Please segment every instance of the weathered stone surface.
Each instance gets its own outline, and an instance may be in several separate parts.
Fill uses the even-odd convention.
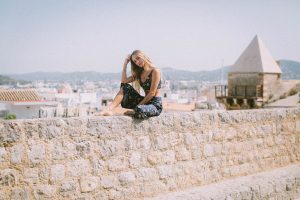
[[[25,168],[24,171],[24,182],[26,182],[28,184],[34,184],[38,183],[39,179],[39,169],[37,168]]]
[[[214,150],[214,146],[210,144],[206,144],[204,147],[204,154],[207,158],[208,157],[214,156],[215,152]]]
[[[139,171],[139,175],[143,181],[147,181],[156,180],[159,178],[158,174],[155,168],[141,168]]]
[[[3,169],[5,170],[0,170],[0,186],[7,186],[14,187],[17,183],[17,174],[15,170],[9,169]]]
[[[92,171],[93,175],[99,175],[103,174],[106,169],[107,163],[101,159],[99,159],[95,157],[93,159],[92,157],[91,163],[92,167]]]
[[[131,155],[130,160],[129,158],[129,163],[131,168],[135,168],[139,167],[141,160],[141,154],[138,152],[133,152]]]
[[[101,186],[105,189],[109,189],[117,186],[118,185],[118,181],[116,177],[115,176],[111,176],[111,175],[109,176],[105,176],[101,177]]]
[[[139,137],[138,140],[138,148],[141,148],[147,150],[151,148],[151,142],[149,138],[149,136],[141,136],[143,137]]]
[[[21,140],[21,136],[22,134],[21,127],[18,122],[6,122],[2,123],[1,121],[0,128],[0,147],[8,146],[12,146],[14,143],[22,141]]]
[[[163,153],[162,161],[166,164],[173,164],[175,161],[175,152],[172,150],[168,150],[164,152]]]
[[[63,135],[63,129],[54,125],[46,126],[43,124],[39,124],[40,129],[39,133],[39,137],[43,139],[52,140],[50,139],[56,138],[62,135]]]
[[[21,163],[22,159],[25,159],[23,158],[24,154],[24,146],[22,144],[18,144],[12,147],[11,157],[11,161],[14,165],[15,164]]]
[[[287,166],[300,161],[300,137],[299,132],[300,108],[237,111],[208,111],[181,113],[162,113],[159,117],[155,117],[145,120],[136,120],[126,116],[56,119],[44,119],[5,121],[0,124],[0,199],[22,198],[35,199],[75,199],[79,200],[102,199],[142,199],[146,197],[197,186],[206,185],[277,168],[281,166]],[[229,194],[221,192],[215,195],[214,199],[228,198],[239,199],[293,199],[293,194],[300,193],[300,180],[293,178],[286,180],[282,178],[291,173],[287,171],[278,181],[256,186],[261,183],[256,183],[248,187],[231,185],[239,190]]]
[[[172,166],[170,165],[162,165],[164,166],[159,166],[158,169],[160,179],[165,179],[171,177],[175,176],[174,175],[174,170]]]
[[[182,161],[189,160],[191,156],[189,151],[184,147],[181,147],[177,149],[176,152],[176,158],[178,161]]]
[[[27,189],[17,188],[13,188],[12,191],[11,196],[11,200],[29,200],[29,196],[28,191]]]
[[[0,163],[4,161],[5,161],[7,154],[7,153],[4,147],[0,147]]]
[[[120,173],[119,178],[119,180],[121,184],[121,185],[125,186],[123,185],[127,185],[134,182],[136,179],[135,174],[131,172],[122,172],[124,173]]]
[[[89,160],[79,159],[68,163],[67,164],[67,171],[70,176],[80,176],[89,175],[87,174],[91,173],[91,166]]]
[[[126,168],[126,165],[124,159],[112,159],[108,161],[108,169],[111,171],[120,171]]]
[[[81,192],[90,192],[96,189],[99,184],[99,177],[98,177],[92,176],[94,177],[81,177],[80,180],[80,184]]]
[[[34,195],[36,199],[49,199],[54,197],[56,193],[56,188],[55,186],[47,185],[41,185],[36,187],[35,187],[34,191]]]
[[[61,164],[55,164],[57,165],[52,165],[51,168],[51,175],[50,180],[53,184],[54,183],[58,182],[64,179],[65,177],[65,166]]]
[[[61,185],[60,184],[59,193],[64,197],[68,197],[73,195],[79,192],[79,183],[77,179],[73,179],[69,180],[63,181]]]
[[[43,161],[45,157],[45,146],[42,144],[37,144],[32,146],[28,153],[28,156],[30,160],[33,164],[35,164],[39,163]]]
[[[161,163],[162,153],[163,152],[157,151],[152,151],[154,152],[150,152],[147,157],[148,162],[152,165],[156,165],[160,163]]]

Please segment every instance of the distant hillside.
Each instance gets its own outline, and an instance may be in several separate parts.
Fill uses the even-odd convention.
[[[213,82],[218,81],[222,80],[221,79],[222,73],[223,75],[223,80],[227,80],[227,74],[230,67],[228,66],[224,67],[223,68],[223,73],[221,69],[221,68],[209,71],[193,71],[179,70],[171,68],[162,68],[163,75],[165,79],[172,80],[190,80],[209,81]]]
[[[7,76],[0,75],[0,85],[11,85],[16,84],[16,81],[13,79]]]
[[[287,79],[285,80],[294,79],[300,79],[300,62],[293,61],[289,60],[279,60],[280,66],[282,70],[283,74],[282,75],[282,79]]]
[[[117,73],[103,73],[92,71],[88,71],[86,72],[73,72],[69,73],[53,72],[40,72],[21,74],[13,74],[9,75],[12,79],[33,81],[37,80],[54,81],[70,81],[74,82],[87,81],[103,81],[107,80],[120,79],[121,75],[121,72]],[[221,68],[213,70],[207,71],[195,71],[179,70],[172,68],[162,68],[163,79],[174,80],[191,80],[208,81],[213,82],[221,80],[221,74],[223,74],[223,81],[227,80],[227,74],[229,70],[230,66],[223,67],[223,73]],[[283,72],[282,77],[284,79],[300,79],[300,63],[295,61],[285,60],[279,60],[280,65]]]
[[[116,79],[120,79],[121,75],[121,72],[117,73],[103,73],[92,71],[86,72],[73,72],[69,73],[53,72],[38,72],[22,74],[14,74],[8,75],[15,79],[21,79],[31,81],[41,80],[50,81],[72,81],[76,82],[85,81],[102,81]],[[197,72],[183,70],[179,70],[171,68],[162,68],[163,79],[176,80],[188,80],[211,81],[216,81],[221,80],[221,68],[219,69],[208,71],[195,71]],[[223,72],[223,79],[226,80],[227,74],[229,67],[224,67]]]
[[[85,72],[72,72],[68,73],[56,72],[37,72],[21,74],[14,74],[8,75],[11,77],[17,79],[21,79],[31,81],[43,80],[46,81],[103,81],[107,80],[118,79],[121,75],[121,73],[103,73],[92,71],[87,71]]]

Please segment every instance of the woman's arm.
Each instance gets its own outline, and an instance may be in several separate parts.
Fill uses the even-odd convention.
[[[157,91],[157,89],[160,79],[160,70],[158,69],[153,69],[152,76],[151,85],[150,89],[148,93],[145,97],[138,105],[142,105],[148,103],[155,95]]]
[[[122,74],[122,78],[121,82],[124,83],[129,83],[134,81],[134,77],[133,76],[127,77],[127,66],[130,61],[130,55],[128,55],[125,59],[123,66]]]

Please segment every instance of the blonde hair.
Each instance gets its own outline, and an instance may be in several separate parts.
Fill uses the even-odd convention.
[[[131,55],[130,57],[131,65],[131,73],[134,79],[133,84],[134,89],[136,89],[140,94],[140,83],[141,75],[144,69],[138,66],[133,62],[132,57],[133,55],[137,55],[143,58],[144,61],[149,65],[153,64],[152,63],[150,59],[145,54],[145,53],[140,50],[134,50]]]

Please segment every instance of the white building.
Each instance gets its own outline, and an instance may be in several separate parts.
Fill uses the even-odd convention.
[[[14,114],[15,114],[17,119],[36,118],[38,118],[40,114],[39,112],[41,106],[45,106],[47,103],[46,101],[42,100],[42,98],[38,96],[37,92],[33,90],[11,89],[5,90],[1,89],[0,92],[0,102],[1,116],[0,117],[4,117],[4,115],[9,113]]]

